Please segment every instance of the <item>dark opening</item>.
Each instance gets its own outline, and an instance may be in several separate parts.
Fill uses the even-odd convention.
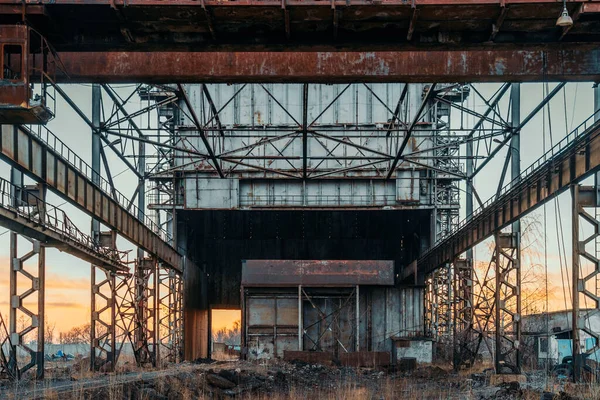
[[[2,73],[2,79],[13,80],[21,80],[24,74],[23,67],[23,48],[21,45],[17,45],[5,44],[2,49],[2,60],[3,64]]]
[[[430,228],[430,210],[412,210],[302,211],[231,211],[227,210],[193,211],[178,211],[179,228],[184,229],[180,237],[186,237],[188,253],[198,266],[207,273],[208,304],[232,307],[240,307],[241,266],[243,259],[311,260],[393,260],[397,275],[405,265],[417,258],[422,248],[427,245]]]

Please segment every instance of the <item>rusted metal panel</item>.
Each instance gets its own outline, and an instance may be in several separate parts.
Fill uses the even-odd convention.
[[[299,361],[311,364],[332,365],[333,363],[333,353],[329,352],[321,351],[297,351],[288,350],[284,351],[283,360],[290,362],[295,361]]]
[[[66,166],[61,160],[57,159],[56,160],[55,166],[56,168],[56,189],[61,193],[66,193],[66,189],[67,185],[66,183],[67,175],[67,170]]]
[[[248,326],[273,326],[275,323],[275,299],[271,298],[270,299],[260,298],[247,298],[248,319],[247,322]]]
[[[1,129],[1,139],[0,143],[2,147],[1,149],[2,153],[12,158],[14,157],[13,153],[14,146],[13,142],[14,136],[14,128],[9,125],[0,125]]]
[[[300,285],[305,286],[318,286],[322,287],[364,285],[394,285],[394,261],[352,260],[247,260],[242,262],[242,286],[251,286],[279,287]]]
[[[50,186],[52,186],[56,187],[56,182],[54,173],[56,169],[56,161],[55,157],[51,154],[47,153],[46,156],[46,170],[45,172],[46,180]]]
[[[58,54],[69,76],[56,75],[59,81],[123,83],[140,82],[165,83],[174,82],[263,82],[301,82],[330,83],[353,82],[480,82],[560,80],[579,81],[592,81],[600,79],[600,49],[596,46],[591,47],[579,46],[566,48],[549,45],[539,49],[519,50],[406,51],[340,52],[125,52],[64,52]]]
[[[86,205],[85,204],[85,183],[82,177],[78,177],[77,180],[77,199],[76,201],[80,204]]]
[[[403,337],[423,337],[425,332],[424,329],[424,288],[415,287],[415,288],[399,288],[400,302],[399,306],[400,314],[400,323],[396,336]]]
[[[199,310],[186,307],[184,311],[184,318],[185,322],[184,327],[184,359],[188,361],[193,361],[199,358],[208,358],[209,354],[208,349],[208,339],[210,335],[208,327],[209,314],[209,310]]]
[[[376,367],[389,366],[391,363],[391,356],[389,351],[376,352],[364,351],[360,351],[356,352],[340,353],[339,357],[340,365],[354,367]]]

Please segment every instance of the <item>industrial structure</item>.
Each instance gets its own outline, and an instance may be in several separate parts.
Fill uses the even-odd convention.
[[[580,184],[600,170],[600,91],[596,86],[594,112],[527,169],[521,169],[520,133],[570,81],[600,81],[600,1],[529,0],[249,1],[58,0],[24,3],[14,0],[0,0],[0,158],[12,166],[11,179],[1,179],[0,225],[11,230],[10,309],[4,342],[11,350],[0,358],[3,369],[16,379],[33,367],[43,377],[45,247],[55,247],[91,263],[91,369],[114,369],[123,343],[131,342],[138,364],[153,366],[210,356],[211,309],[242,309],[243,357],[283,356],[285,350],[344,353],[397,351],[395,343],[414,340],[451,344],[455,368],[474,364],[482,346],[492,343],[496,374],[521,374],[521,217],[565,191],[572,191],[573,207],[573,354],[582,354],[578,332],[599,339],[580,316],[580,299],[587,299],[587,314],[600,311],[597,282],[600,265],[594,244],[600,234],[598,189]],[[72,150],[66,138],[49,128],[66,109],[86,124],[93,140],[89,162]],[[472,182],[491,161],[504,156],[496,195],[484,203]],[[74,225],[65,212],[45,201],[48,189],[93,218],[91,232]],[[522,114],[522,82],[554,82],[534,109]],[[124,196],[115,184],[107,152],[117,155],[138,184]],[[483,273],[474,270],[472,248],[491,236],[495,244],[491,262]],[[92,83],[90,104],[77,104],[64,89],[69,83]],[[136,255],[117,250],[118,236],[138,247]],[[490,97],[478,90],[477,82],[497,83]],[[17,314],[27,314],[30,324],[22,330],[16,326]],[[579,222],[593,226],[591,235],[582,238]],[[34,273],[22,265],[31,258],[38,258]],[[37,334],[36,348],[30,348],[24,337]],[[23,255],[18,245],[29,240],[32,250]],[[31,355],[25,362],[16,356],[18,347]],[[575,357],[575,380],[582,360]]]

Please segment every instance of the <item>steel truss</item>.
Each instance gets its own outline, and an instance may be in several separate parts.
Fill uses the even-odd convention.
[[[519,232],[509,233],[497,232],[495,236],[496,249],[495,270],[495,346],[496,350],[494,358],[496,373],[512,373],[517,374],[521,373],[521,276],[520,253],[520,236]]]
[[[453,289],[453,268],[452,264],[447,264],[433,273],[426,279],[425,304],[425,323],[427,334],[436,340],[447,344],[452,339],[453,325]]]
[[[597,379],[597,371],[590,364],[587,357],[597,351],[600,347],[600,333],[591,327],[590,320],[596,315],[600,313],[600,295],[598,287],[598,279],[600,275],[599,243],[600,235],[600,207],[597,187],[583,187],[579,185],[571,185],[571,192],[573,204],[572,221],[572,246],[573,251],[572,268],[572,297],[573,301],[572,318],[573,378],[575,382],[582,380],[585,373],[592,373],[586,378]],[[589,348],[582,350],[582,332],[594,341],[593,345]]]
[[[183,356],[183,280],[181,275],[170,269],[166,268],[159,264],[158,273],[158,307],[157,311],[158,315],[158,332],[157,332],[159,343],[160,359],[166,361],[175,363],[182,362]]]
[[[455,369],[473,366],[478,358],[482,343],[486,346],[489,353],[493,354],[492,342],[493,326],[495,319],[495,268],[497,256],[497,249],[495,246],[490,262],[480,267],[473,266],[470,272],[463,268],[470,264],[471,260],[466,259],[457,273],[455,283],[458,288],[457,297],[458,309],[463,311],[456,315],[458,329],[454,342],[454,355],[453,364]]]
[[[231,97],[223,99],[218,86],[203,84],[197,94],[184,87],[185,96],[175,87],[140,87],[137,91],[148,105],[143,108],[152,122],[147,128],[133,128],[121,113],[132,95],[116,100],[113,113],[99,125],[106,142],[119,141],[118,151],[123,159],[137,160],[132,143],[142,140],[157,151],[146,154],[147,176],[153,184],[148,192],[150,208],[157,214],[162,210],[171,210],[184,206],[179,181],[187,173],[219,174],[219,169],[226,178],[240,173],[265,177],[283,177],[291,179],[349,178],[361,174],[371,177],[384,177],[409,132],[418,145],[428,144],[421,149],[402,152],[398,167],[423,169],[431,172],[421,177],[430,182],[428,193],[432,204],[439,203],[436,223],[438,230],[437,241],[458,221],[458,181],[466,177],[458,160],[485,157],[481,155],[459,155],[459,147],[468,143],[486,142],[481,148],[491,148],[493,138],[504,138],[507,126],[501,118],[489,117],[469,111],[483,120],[474,128],[452,129],[447,118],[451,103],[466,98],[461,85],[449,85],[436,90],[418,115],[411,121],[406,120],[407,101],[401,94],[395,111],[368,85],[338,85],[333,99],[316,110],[311,118],[303,121],[306,107],[320,94],[320,86],[309,86],[308,104],[303,103],[299,111],[284,108],[283,99],[274,94],[272,85],[234,85]],[[342,123],[329,125],[318,123],[323,114],[336,112],[335,105],[344,94],[356,96],[359,87],[371,94],[369,110],[388,109],[387,123]],[[270,107],[263,123],[248,126],[240,123],[239,109],[242,95],[258,97],[261,91]],[[308,140],[317,146],[322,154],[306,154],[304,146]],[[175,95],[182,96],[189,101],[164,102]],[[388,137],[388,144],[381,148],[377,136]],[[277,118],[288,119],[284,124],[270,124]],[[105,85],[106,91],[114,94],[117,90]],[[192,93],[196,99],[191,111]],[[431,131],[437,131],[433,144]],[[160,223],[173,219],[167,215]],[[302,153],[294,153],[296,148],[302,148]],[[160,105],[153,108],[152,102]]]
[[[113,371],[117,364],[121,350],[127,339],[131,340],[130,336],[135,318],[133,291],[130,274],[120,274],[92,265],[91,270],[92,293],[91,302],[91,323],[90,338],[91,342],[90,365],[91,370]]]
[[[471,332],[474,320],[473,315],[473,271],[472,260],[466,259],[457,259],[453,264],[453,270],[454,274],[453,279],[454,286],[453,317],[453,364],[457,369],[465,355],[465,351],[468,351],[468,344],[471,340]]]
[[[18,234],[10,232],[10,257],[11,261],[10,278],[10,319],[9,326],[10,356],[8,362],[8,367],[10,375],[18,379],[22,377],[24,373],[35,367],[36,371],[35,375],[37,379],[44,379],[44,340],[45,284],[45,248],[39,241],[26,238],[31,244],[31,250],[22,256],[18,256]],[[37,258],[36,266],[32,268],[24,264],[32,258]],[[19,288],[24,286],[28,288],[20,293]],[[28,361],[23,363],[24,353]]]
[[[159,354],[158,343],[158,298],[159,300],[157,273],[158,263],[154,257],[137,259],[135,269],[135,298],[136,312],[134,352],[137,364],[141,366],[149,365],[157,367]]]

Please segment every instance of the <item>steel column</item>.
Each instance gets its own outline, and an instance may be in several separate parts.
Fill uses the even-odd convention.
[[[159,264],[158,275],[158,309],[156,310],[158,322],[158,329],[157,333],[159,342],[156,352],[160,352],[158,359],[176,363],[183,359],[183,280],[181,275],[170,269],[166,268]],[[165,354],[161,353],[164,348]]]
[[[495,237],[495,304],[495,354],[494,361],[496,374],[502,374],[506,373],[515,374],[521,373],[521,352],[520,348],[521,336],[520,250],[519,237],[518,233],[504,233],[496,232]]]
[[[586,357],[599,349],[600,334],[591,327],[590,319],[600,313],[600,298],[598,288],[598,279],[600,275],[600,264],[598,244],[600,237],[600,223],[597,191],[598,187],[583,187],[579,185],[571,185],[571,192],[573,205],[572,220],[572,297],[573,301],[572,316],[573,381],[577,382],[583,379],[583,371],[592,372],[593,368],[587,365]],[[583,351],[581,345],[582,333],[594,339],[595,343],[592,347]]]
[[[472,260],[468,259],[459,259],[454,261],[454,300],[453,304],[454,308],[453,313],[453,347],[454,351],[453,360],[454,369],[458,369],[464,364],[471,366],[474,360],[473,354],[468,354],[469,352],[473,353],[470,346],[473,340],[473,269]]]
[[[45,339],[44,330],[45,296],[45,249],[41,242],[24,237],[32,243],[32,250],[19,257],[18,246],[18,234],[10,231],[10,279],[9,286],[10,298],[9,327],[10,355],[8,365],[12,378],[20,379],[26,371],[36,366],[36,379],[44,379],[44,343]],[[45,199],[45,190],[40,186],[33,188],[28,188],[23,185],[23,175],[12,167],[11,175],[13,207],[18,208],[30,206],[22,201],[27,198],[26,192],[32,190],[37,192],[38,197]],[[26,352],[29,356],[29,362],[25,364],[19,362],[19,352]],[[25,265],[27,261],[37,255],[37,267],[32,267]],[[37,295],[32,305],[30,298]],[[38,213],[45,212],[39,208]]]
[[[116,350],[116,305],[115,296],[116,282],[114,273],[92,264],[91,269],[91,313],[90,336],[91,343],[90,360],[90,369],[94,371],[100,368],[107,370],[114,369],[117,357]],[[95,128],[100,126],[101,106],[101,87],[95,83],[92,87],[92,134],[92,152],[91,156],[92,178],[93,183],[100,186],[101,139],[99,130]],[[116,235],[114,231],[105,235],[100,233],[100,223],[98,219],[92,218],[91,227],[92,240],[100,244],[103,236],[108,239],[107,247],[116,248]]]
[[[452,264],[448,263],[441,268],[435,271],[427,280],[426,285],[426,310],[429,333],[435,340],[448,341],[453,332],[452,325],[453,322],[452,317],[453,308],[452,304],[453,294],[453,269]]]
[[[157,291],[158,287],[157,274],[157,269],[158,265],[155,258],[145,258],[136,260],[135,275],[135,294],[136,312],[135,331],[134,352],[138,365],[143,366],[148,365],[157,366],[158,362],[157,357],[157,342],[158,344],[157,336],[158,332],[157,327],[158,321],[157,314],[158,298]]]

